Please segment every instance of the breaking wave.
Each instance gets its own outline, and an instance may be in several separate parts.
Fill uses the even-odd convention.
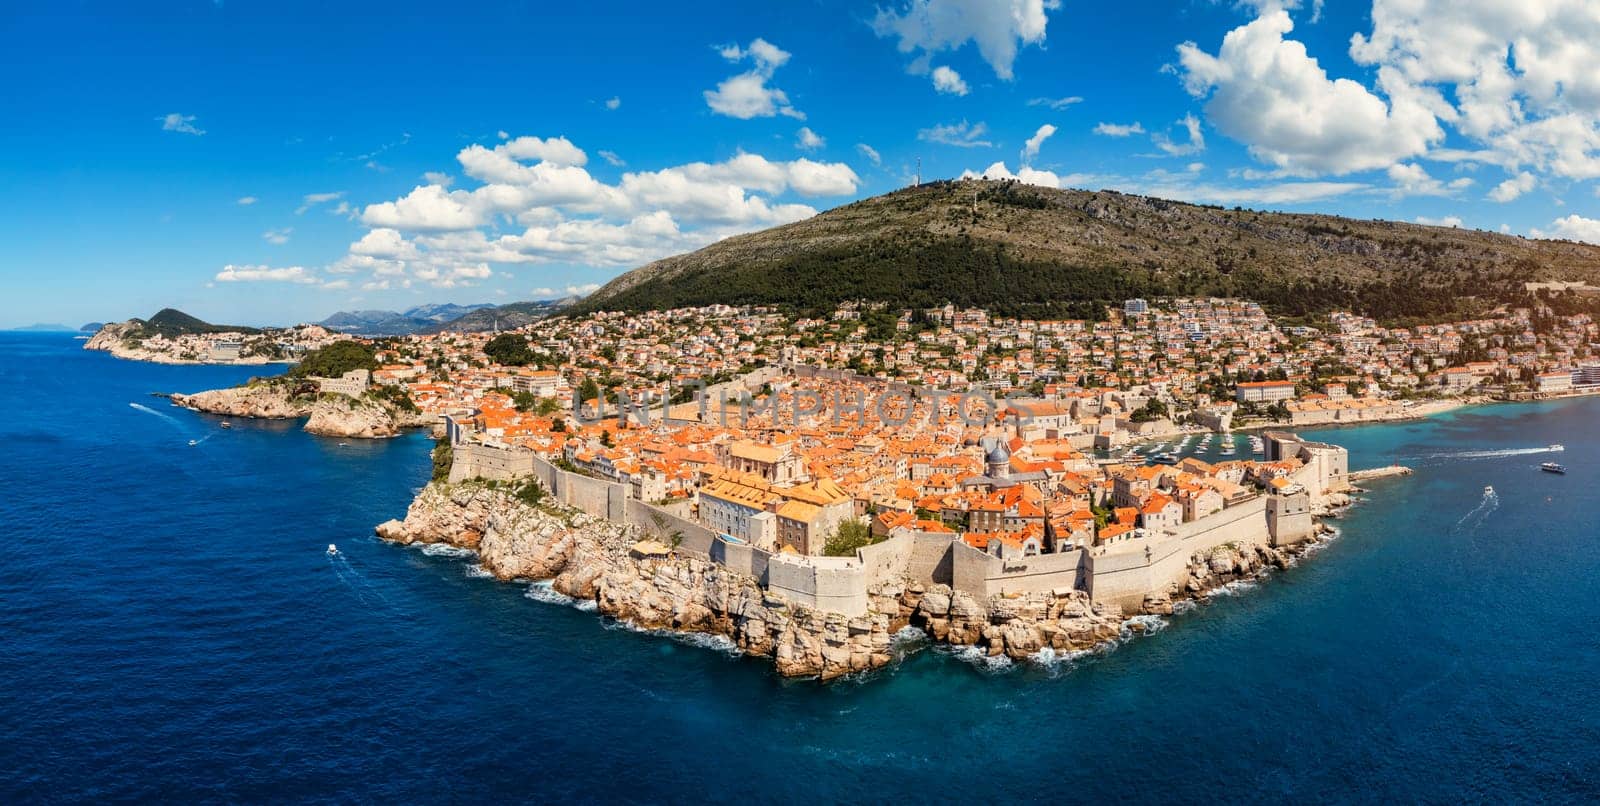
[[[733,640],[724,635],[693,632],[683,632],[666,629],[644,628],[628,622],[612,619],[606,619],[604,627],[611,630],[622,630],[639,634],[670,639],[680,644],[713,651],[735,658],[742,656]]]
[[[939,650],[982,671],[990,673],[998,673],[1009,671],[1014,665],[1013,661],[1004,654],[996,655],[990,655],[986,648],[975,646],[966,646],[962,647],[946,647]]]
[[[475,558],[478,554],[473,550],[441,543],[422,544],[421,551],[426,556],[456,558]]]
[[[559,592],[553,589],[552,580],[541,580],[530,584],[524,596],[530,599],[546,603],[566,606],[586,612],[592,612],[596,610],[598,604],[592,600],[578,599]]]
[[[1131,617],[1122,622],[1119,632],[1119,643],[1124,643],[1142,635],[1154,634],[1163,630],[1168,626],[1168,622],[1164,617],[1157,615],[1144,614]]]

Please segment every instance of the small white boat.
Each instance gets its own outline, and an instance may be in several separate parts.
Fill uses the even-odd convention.
[[[1484,496],[1493,496],[1495,493],[1493,486],[1486,485],[1484,489]]]
[[[1548,450],[1555,452],[1560,452],[1564,451],[1564,444],[1552,444],[1548,446]]]
[[[226,429],[231,428],[231,423],[228,421],[223,421],[220,423],[220,427]]]
[[[188,441],[188,445],[192,447],[197,445],[199,444],[197,440],[192,439]]]
[[[326,553],[331,556],[340,554],[336,545],[330,542],[327,547]]]
[[[339,441],[338,446],[343,447],[349,446],[350,443],[346,442],[340,442]]]

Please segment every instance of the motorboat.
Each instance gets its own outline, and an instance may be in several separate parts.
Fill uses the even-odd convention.
[[[1560,452],[1564,451],[1564,444],[1552,444],[1548,446],[1548,450],[1555,452]]]
[[[330,556],[338,555],[339,551],[336,545],[330,542],[327,547],[326,553]]]
[[[192,447],[197,445],[199,444],[197,440],[192,439],[188,441],[188,445]]]
[[[1542,471],[1557,474],[1565,474],[1566,470],[1564,466],[1553,462],[1542,463],[1540,467]]]
[[[223,421],[220,423],[220,427],[226,429],[231,428],[231,423],[228,421]]]
[[[1492,486],[1486,485],[1484,488],[1484,494],[1486,497],[1495,495],[1495,491]]]

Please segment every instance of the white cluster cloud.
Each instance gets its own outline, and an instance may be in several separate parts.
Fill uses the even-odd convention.
[[[1050,171],[1036,170],[1024,165],[1015,173],[1011,172],[1003,161],[994,163],[980,173],[972,170],[963,171],[962,179],[983,178],[994,180],[1016,180],[1029,184],[1053,188],[1067,187],[1075,177],[1064,177]]]
[[[1397,197],[1422,195],[1429,196],[1445,196],[1452,195],[1474,184],[1475,180],[1469,177],[1461,177],[1447,183],[1435,178],[1421,165],[1414,163],[1398,163],[1387,169],[1387,175],[1394,185],[1391,195]]]
[[[929,142],[967,148],[978,147],[990,147],[992,143],[983,139],[987,134],[987,125],[982,122],[971,124],[964,120],[956,124],[937,125],[930,128],[919,130],[917,139]]]
[[[1351,79],[1330,77],[1300,42],[1286,38],[1294,27],[1287,10],[1301,4],[1276,0],[1247,3],[1258,11],[1258,18],[1228,33],[1214,56],[1191,42],[1179,47],[1179,72],[1192,95],[1207,99],[1205,111],[1211,126],[1248,146],[1254,156],[1288,175],[1340,174],[1405,165],[1416,159],[1500,166],[1509,176],[1488,194],[1491,200],[1509,202],[1537,188],[1541,176],[1575,180],[1600,178],[1600,42],[1600,6],[1590,0],[1372,0],[1371,31],[1352,36],[1348,55],[1375,77],[1369,86]]]
[[[802,127],[797,131],[796,147],[804,150],[813,151],[824,147],[826,143],[825,139],[808,127]]]
[[[719,54],[729,62],[738,63],[748,60],[752,63],[751,69],[722,81],[715,90],[706,90],[703,94],[708,106],[715,113],[740,119],[748,119],[781,115],[803,120],[806,116],[791,105],[787,96],[782,90],[768,85],[777,69],[791,59],[791,54],[761,38],[756,38],[745,49],[733,44],[718,48]]]
[[[927,72],[933,53],[957,49],[972,41],[1000,79],[1012,80],[1014,63],[1020,46],[1041,44],[1045,40],[1048,11],[1059,8],[1059,0],[911,0],[903,10],[880,9],[873,22],[874,31],[881,37],[895,37],[901,52],[919,54],[910,67],[914,73]]]
[[[288,282],[306,284],[318,283],[317,277],[303,267],[298,266],[279,268],[274,268],[262,265],[236,265],[228,264],[213,277],[216,282]]]
[[[1175,124],[1184,128],[1187,135],[1187,142],[1176,142],[1163,132],[1152,133],[1152,140],[1160,150],[1171,156],[1187,156],[1204,151],[1206,146],[1200,122],[1193,114],[1189,114]]]
[[[667,255],[694,249],[729,235],[806,218],[817,212],[807,204],[777,201],[778,196],[823,197],[854,194],[861,180],[848,165],[805,159],[777,161],[746,152],[717,163],[695,162],[653,171],[625,172],[616,184],[600,181],[587,171],[588,155],[565,137],[507,137],[493,148],[475,144],[461,150],[456,158],[465,176],[479,183],[476,187],[452,189],[440,184],[421,184],[400,198],[368,205],[359,214],[369,231],[350,246],[348,254],[327,269],[333,274],[368,273],[370,289],[418,281],[446,287],[474,282],[492,275],[491,265],[551,262],[596,266],[636,266]]]
[[[585,296],[597,290],[602,286],[598,283],[586,283],[582,284],[568,284],[561,290],[551,287],[543,287],[532,289],[531,294],[536,299],[551,299],[574,296]]]
[[[1536,228],[1530,231],[1534,238],[1548,238],[1581,241],[1593,244],[1600,244],[1600,219],[1592,219],[1573,214],[1553,222],[1551,231],[1544,231]]]
[[[875,166],[881,166],[882,162],[882,158],[879,152],[867,143],[859,143],[855,146],[858,152]]]
[[[1537,179],[1532,173],[1523,172],[1500,183],[1488,194],[1488,198],[1498,203],[1508,203],[1533,190],[1537,185]]]
[[[958,72],[946,66],[939,66],[934,68],[931,74],[932,83],[936,91],[940,93],[964,96],[968,94],[969,88]]]
[[[279,229],[270,229],[263,233],[262,238],[271,244],[280,245],[287,243],[293,230],[292,226]]]
[[[205,130],[198,128],[195,124],[196,116],[177,113],[170,113],[155,119],[162,123],[162,130],[199,136],[206,134]]]
[[[1161,170],[1153,171],[1142,177],[1132,177],[1077,173],[1064,175],[1023,167],[1014,173],[1002,162],[995,162],[982,171],[966,170],[961,178],[1013,179],[1029,184],[1055,188],[1084,187],[1115,187],[1130,192],[1189,202],[1219,204],[1282,205],[1317,201],[1372,189],[1366,183],[1297,181],[1243,186],[1218,185],[1194,181],[1204,166],[1196,162],[1186,167],[1187,173],[1176,174]]]
[[[1042,97],[1030,99],[1027,104],[1030,106],[1045,106],[1055,111],[1061,111],[1067,109],[1076,104],[1081,103],[1084,99],[1080,96],[1067,96],[1069,97],[1051,98]]]
[[[1501,165],[1511,171],[1525,166],[1558,176],[1577,179],[1600,177],[1600,39],[1600,6],[1590,0],[1373,0],[1373,33],[1353,37],[1350,53],[1359,64],[1377,66],[1388,83],[1407,92],[1434,96],[1437,115],[1483,147],[1478,152],[1455,156]]]
[[[302,203],[295,211],[295,215],[301,215],[313,208],[328,202],[341,199],[344,195],[344,191],[336,191],[307,194],[302,198]]]
[[[1037,129],[1034,135],[1026,141],[1021,154],[1021,161],[1023,166],[1029,165],[1038,154],[1043,142],[1056,133],[1057,127],[1050,124],[1044,124]]]
[[[1415,223],[1430,226],[1434,226],[1458,228],[1463,225],[1463,220],[1457,216],[1446,216],[1438,218],[1434,218],[1425,216],[1419,216],[1415,218]]]
[[[1141,123],[1137,122],[1129,124],[1118,124],[1106,122],[1101,122],[1094,127],[1093,132],[1098,135],[1122,138],[1137,134],[1143,134],[1145,131]]]
[[[241,206],[247,206],[255,204],[258,200],[258,198],[254,196],[247,196],[249,195],[238,198],[235,203]]]
[[[1286,10],[1273,7],[1251,22],[1228,32],[1217,55],[1208,54],[1192,41],[1179,46],[1179,59],[1186,89],[1196,98],[1208,98],[1205,111],[1214,128],[1246,144],[1255,157],[1287,172],[1299,174],[1340,174],[1385,167],[1423,153],[1445,136],[1433,115],[1437,105],[1417,91],[1391,92],[1389,103],[1350,79],[1331,79],[1302,43],[1284,37],[1295,27]],[[1379,84],[1390,84],[1381,70]]]

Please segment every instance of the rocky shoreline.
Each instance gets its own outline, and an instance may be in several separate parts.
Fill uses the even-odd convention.
[[[305,431],[322,436],[367,439],[394,437],[407,428],[426,427],[432,421],[422,413],[405,411],[384,401],[333,394],[295,396],[283,384],[255,383],[247,386],[206,391],[190,395],[173,393],[170,398],[174,404],[196,411],[235,418],[276,420],[306,418]]]
[[[1171,615],[1187,600],[1202,600],[1220,588],[1291,565],[1305,547],[1289,550],[1223,547],[1192,558],[1186,583],[1165,594],[1148,597],[1139,613],[1124,613],[1120,607],[1092,603],[1083,591],[990,596],[986,601],[947,586],[896,581],[872,588],[868,614],[856,617],[795,606],[761,588],[756,580],[693,557],[635,550],[642,536],[636,529],[553,504],[527,505],[503,485],[472,482],[450,485],[434,481],[417,494],[404,520],[391,520],[375,528],[380,538],[400,544],[441,544],[476,552],[483,571],[502,581],[545,582],[556,592],[634,628],[723,636],[742,654],[770,659],[779,675],[827,680],[881,668],[893,662],[894,635],[909,626],[920,630],[936,643],[1013,661],[1104,649],[1149,626],[1140,616]]]

